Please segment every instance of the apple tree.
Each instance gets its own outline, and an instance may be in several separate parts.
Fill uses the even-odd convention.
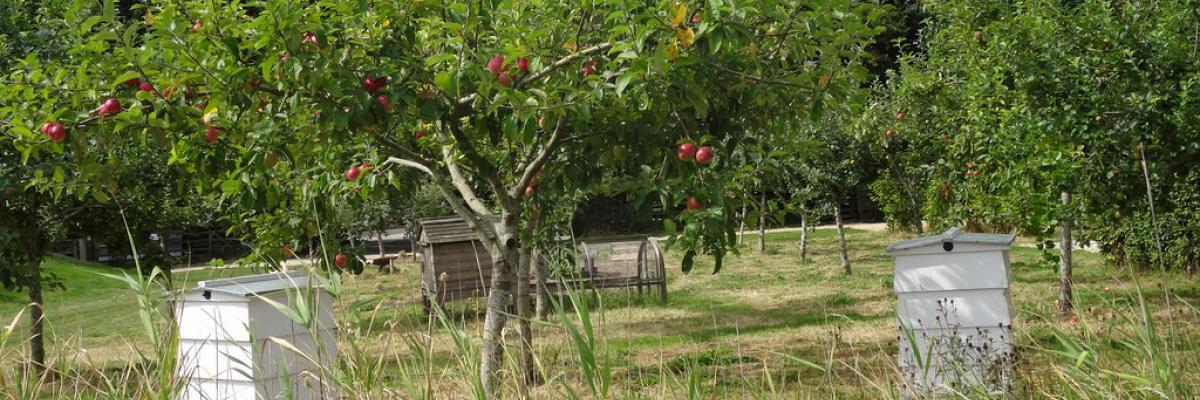
[[[257,257],[283,257],[322,232],[341,206],[382,198],[381,191],[407,191],[426,181],[480,237],[494,264],[482,337],[481,379],[490,392],[503,358],[502,336],[510,295],[527,299],[529,266],[519,260],[533,242],[521,236],[547,175],[559,174],[564,193],[582,189],[597,176],[559,167],[583,159],[593,172],[622,171],[634,176],[641,196],[656,195],[665,206],[694,204],[678,218],[684,226],[672,242],[685,252],[683,270],[688,271],[699,253],[721,258],[733,244],[731,211],[723,190],[722,154],[751,123],[741,117],[749,107],[761,113],[787,112],[819,102],[832,77],[876,32],[877,6],[846,0],[681,3],[677,2],[573,4],[515,1],[480,2],[260,1],[251,6],[193,0],[137,6],[138,20],[119,20],[110,2],[93,15],[68,12],[63,38],[71,43],[67,62],[50,66],[30,55],[13,75],[17,87],[2,99],[14,110],[5,125],[6,135],[23,155],[58,154],[76,164],[68,180],[76,196],[104,196],[109,179],[93,154],[122,141],[160,143],[170,162],[192,174],[195,191],[219,195],[223,209],[258,246]],[[691,164],[671,161],[676,145],[688,140],[711,146],[709,160]],[[36,127],[58,120],[67,128],[63,141],[46,141]],[[532,312],[527,301],[519,301],[517,316],[526,324]],[[522,363],[531,381],[532,354],[527,351]],[[522,343],[531,350],[528,329],[522,329]]]
[[[1112,232],[1116,243],[1122,243],[1126,225],[1138,226],[1122,216],[1136,215],[1155,226],[1155,207],[1174,209],[1174,204],[1161,204],[1170,192],[1188,189],[1185,179],[1194,167],[1171,161],[1196,157],[1195,84],[1194,32],[1197,10],[1191,1],[1169,1],[1156,3],[1084,1],[1077,4],[1043,1],[1013,5],[1002,1],[925,2],[924,9],[933,18],[947,23],[927,26],[922,32],[923,52],[903,56],[898,74],[872,112],[878,131],[895,130],[897,138],[888,145],[904,144],[905,151],[888,151],[889,183],[876,186],[882,197],[910,204],[892,210],[920,209],[935,227],[965,223],[975,230],[1021,231],[1042,237],[1046,265],[1059,264],[1061,287],[1058,305],[1063,313],[1073,312],[1071,246],[1075,226],[1083,229],[1083,236],[1104,239]],[[1150,243],[1161,242],[1158,227],[1142,232]],[[1052,252],[1054,235],[1059,237],[1058,252]],[[898,219],[920,224],[916,216]],[[907,120],[891,118],[905,112]]]

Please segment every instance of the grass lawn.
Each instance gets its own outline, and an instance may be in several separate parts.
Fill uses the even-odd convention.
[[[635,289],[605,291],[592,311],[600,358],[611,366],[614,398],[686,398],[691,392],[705,398],[879,398],[899,376],[894,367],[897,341],[891,261],[883,247],[909,235],[851,230],[847,233],[854,274],[846,277],[840,266],[834,229],[815,230],[806,264],[799,261],[798,232],[768,234],[768,253],[761,255],[751,249],[755,237],[747,235],[747,245],[738,256],[729,257],[720,274],[711,275],[711,259],[700,258],[691,276],[678,272],[680,254],[667,254],[670,301],[661,305],[655,295],[638,296]],[[1129,270],[1107,265],[1100,255],[1076,252],[1076,296],[1081,323],[1072,325],[1056,315],[1057,271],[1043,263],[1039,250],[1018,246],[1012,250],[1013,284],[1012,295],[1017,312],[1016,338],[1021,350],[1018,381],[1036,398],[1060,384],[1054,376],[1073,362],[1037,349],[1061,347],[1054,334],[1069,334],[1091,343],[1104,343],[1100,366],[1138,375],[1147,367],[1136,358],[1120,361],[1136,352],[1117,339],[1138,326],[1132,315],[1136,308],[1135,283]],[[427,379],[439,398],[462,398],[470,375],[447,331],[440,327],[429,327],[420,307],[418,265],[407,261],[392,275],[381,275],[370,269],[362,276],[346,277],[339,305],[343,358],[362,357],[381,360],[386,369],[378,389],[382,398],[399,391],[399,398],[409,398],[402,388]],[[115,270],[53,257],[46,266],[66,282],[68,290],[47,295],[47,309],[59,353],[83,347],[93,359],[114,363],[129,362],[130,347],[144,343],[132,294],[121,282],[94,275]],[[1200,294],[1196,279],[1177,273],[1143,272],[1136,274],[1157,323],[1170,334],[1164,338],[1172,357],[1183,366],[1197,366],[1200,314],[1194,306]],[[536,326],[538,356],[550,382],[532,392],[538,398],[561,398],[566,386],[583,391],[578,354],[562,327],[549,324]],[[477,341],[483,313],[481,300],[448,304],[450,320]],[[0,294],[0,314],[7,321],[24,305],[23,294]],[[175,276],[182,283],[247,272],[234,270],[206,270]],[[432,344],[432,374],[406,367]],[[1200,376],[1193,367],[1180,378],[1195,383]],[[515,330],[505,331],[511,343],[517,342]],[[507,378],[505,390],[516,390]]]

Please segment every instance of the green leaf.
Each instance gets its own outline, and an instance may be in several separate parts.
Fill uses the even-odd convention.
[[[688,250],[682,260],[681,267],[683,273],[688,274],[693,269],[694,263],[694,258],[696,254],[694,250]]]
[[[225,195],[229,195],[234,194],[241,189],[242,183],[238,180],[229,179],[222,182],[221,187],[222,190]]]
[[[628,72],[618,77],[616,84],[616,95],[621,96],[626,87],[630,83],[633,78],[633,73]]]
[[[140,73],[133,71],[126,71],[115,78],[111,84],[111,87],[117,87],[121,85],[126,81],[135,78],[140,78]]]
[[[444,71],[438,73],[435,77],[435,84],[443,91],[452,97],[458,97],[458,87],[456,74],[452,71]]]

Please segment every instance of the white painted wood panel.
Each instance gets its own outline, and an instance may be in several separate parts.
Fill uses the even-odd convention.
[[[947,255],[933,254],[898,256],[895,261],[894,289],[896,293],[972,289],[1007,288],[1010,281],[1010,270],[1006,260],[1007,252],[991,251]]]
[[[180,361],[180,374],[198,379],[207,380],[213,379],[248,382],[253,380],[254,372],[251,368],[253,361],[250,343],[181,340],[178,357]]]
[[[180,339],[209,340],[250,341],[249,322],[249,307],[247,303],[224,302],[212,302],[211,301],[187,301],[180,303],[180,310],[177,316]]]
[[[954,243],[952,251],[946,251],[939,242],[939,244],[895,251],[891,254],[895,256],[909,255],[932,254],[959,254],[977,252],[984,252],[1003,251],[1007,250],[1009,246],[986,244],[966,243]]]
[[[902,293],[898,295],[897,313],[901,323],[913,329],[923,329],[960,327],[995,327],[1001,324],[1008,326],[1012,324],[1011,300],[1007,289],[976,289],[947,291]]]
[[[199,381],[193,380],[188,383],[181,397],[184,400],[256,400],[256,384],[249,382],[241,382]]]

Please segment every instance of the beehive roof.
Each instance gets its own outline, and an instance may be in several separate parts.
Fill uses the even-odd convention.
[[[901,241],[888,246],[886,250],[888,254],[903,250],[935,245],[940,245],[945,242],[962,243],[1003,246],[1010,246],[1015,239],[1015,235],[1009,234],[996,234],[974,233],[962,232],[958,227],[953,227],[940,234],[922,237]]]
[[[419,225],[420,230],[419,235],[422,241],[431,244],[466,242],[478,240],[475,233],[463,219],[454,217],[456,218],[443,218],[422,220]]]
[[[287,273],[273,273],[215,280],[201,281],[193,291],[203,290],[217,292],[235,296],[248,297],[254,295],[259,295],[289,289],[307,287],[309,283],[309,276],[302,272],[295,271]]]

